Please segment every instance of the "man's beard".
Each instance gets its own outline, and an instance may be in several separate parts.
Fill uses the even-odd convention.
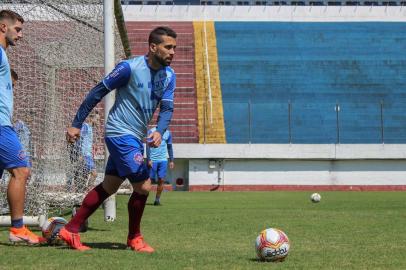
[[[15,43],[13,39],[6,37],[6,41],[8,45],[13,46],[15,46]]]
[[[166,66],[170,66],[170,62],[169,64],[163,59],[156,55],[154,55],[154,59],[161,65],[165,67]]]

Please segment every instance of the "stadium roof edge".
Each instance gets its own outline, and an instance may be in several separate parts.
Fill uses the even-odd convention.
[[[392,6],[388,7],[382,6],[376,6],[372,7],[368,6],[181,6],[177,5],[171,6],[126,6],[123,10],[124,16],[126,21],[274,21],[297,22],[350,22],[365,21],[406,22],[406,9],[399,6]]]

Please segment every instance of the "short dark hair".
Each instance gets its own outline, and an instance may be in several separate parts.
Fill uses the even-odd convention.
[[[163,42],[161,36],[165,36],[164,35],[172,37],[176,39],[177,35],[175,31],[168,27],[162,26],[160,26],[151,31],[148,41],[150,45],[152,43],[159,44]]]
[[[15,12],[10,10],[1,10],[0,13],[0,21],[6,19],[14,21],[12,22],[19,21],[22,23],[24,23],[24,20],[22,16]]]
[[[14,69],[10,69],[11,76],[13,80],[17,81],[18,80],[18,76],[15,70]]]

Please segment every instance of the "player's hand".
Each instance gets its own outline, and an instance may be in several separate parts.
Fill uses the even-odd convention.
[[[153,165],[151,160],[149,160],[148,163],[148,167],[151,168],[152,168]]]
[[[175,165],[173,161],[170,161],[169,166],[170,169],[174,169]]]
[[[69,127],[66,132],[66,138],[69,143],[74,143],[80,136],[80,129],[73,127]]]
[[[147,142],[150,147],[152,147],[156,148],[160,146],[162,138],[161,134],[158,132],[156,131],[152,133],[147,137]]]

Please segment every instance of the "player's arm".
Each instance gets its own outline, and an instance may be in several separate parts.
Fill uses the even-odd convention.
[[[150,158],[150,152],[151,152],[150,147],[147,142],[146,146],[146,150],[147,162],[148,167],[152,167],[152,162]]]
[[[169,165],[170,169],[173,169],[174,167],[174,159],[173,150],[172,143],[169,144],[168,142],[167,147],[169,158],[169,162],[170,160]]]
[[[67,133],[67,138],[70,143],[76,140],[80,137],[80,130],[86,118],[94,107],[101,101],[103,97],[113,90],[121,87],[125,85],[129,82],[131,73],[131,68],[127,62],[120,62],[109,75],[108,75],[89,92],[85,99],[80,106],[72,123],[72,127],[68,128]]]
[[[168,130],[169,135],[167,141],[167,148],[169,159],[169,165],[170,169],[173,169],[174,167],[174,159],[172,143],[172,137],[170,132]]]
[[[176,76],[177,75],[173,74],[171,81],[166,89],[160,102],[160,111],[158,117],[158,121],[156,131],[151,134],[148,138],[150,139],[148,141],[151,147],[157,147],[161,144],[162,136],[168,127],[172,118],[174,105],[174,93],[176,86]]]

